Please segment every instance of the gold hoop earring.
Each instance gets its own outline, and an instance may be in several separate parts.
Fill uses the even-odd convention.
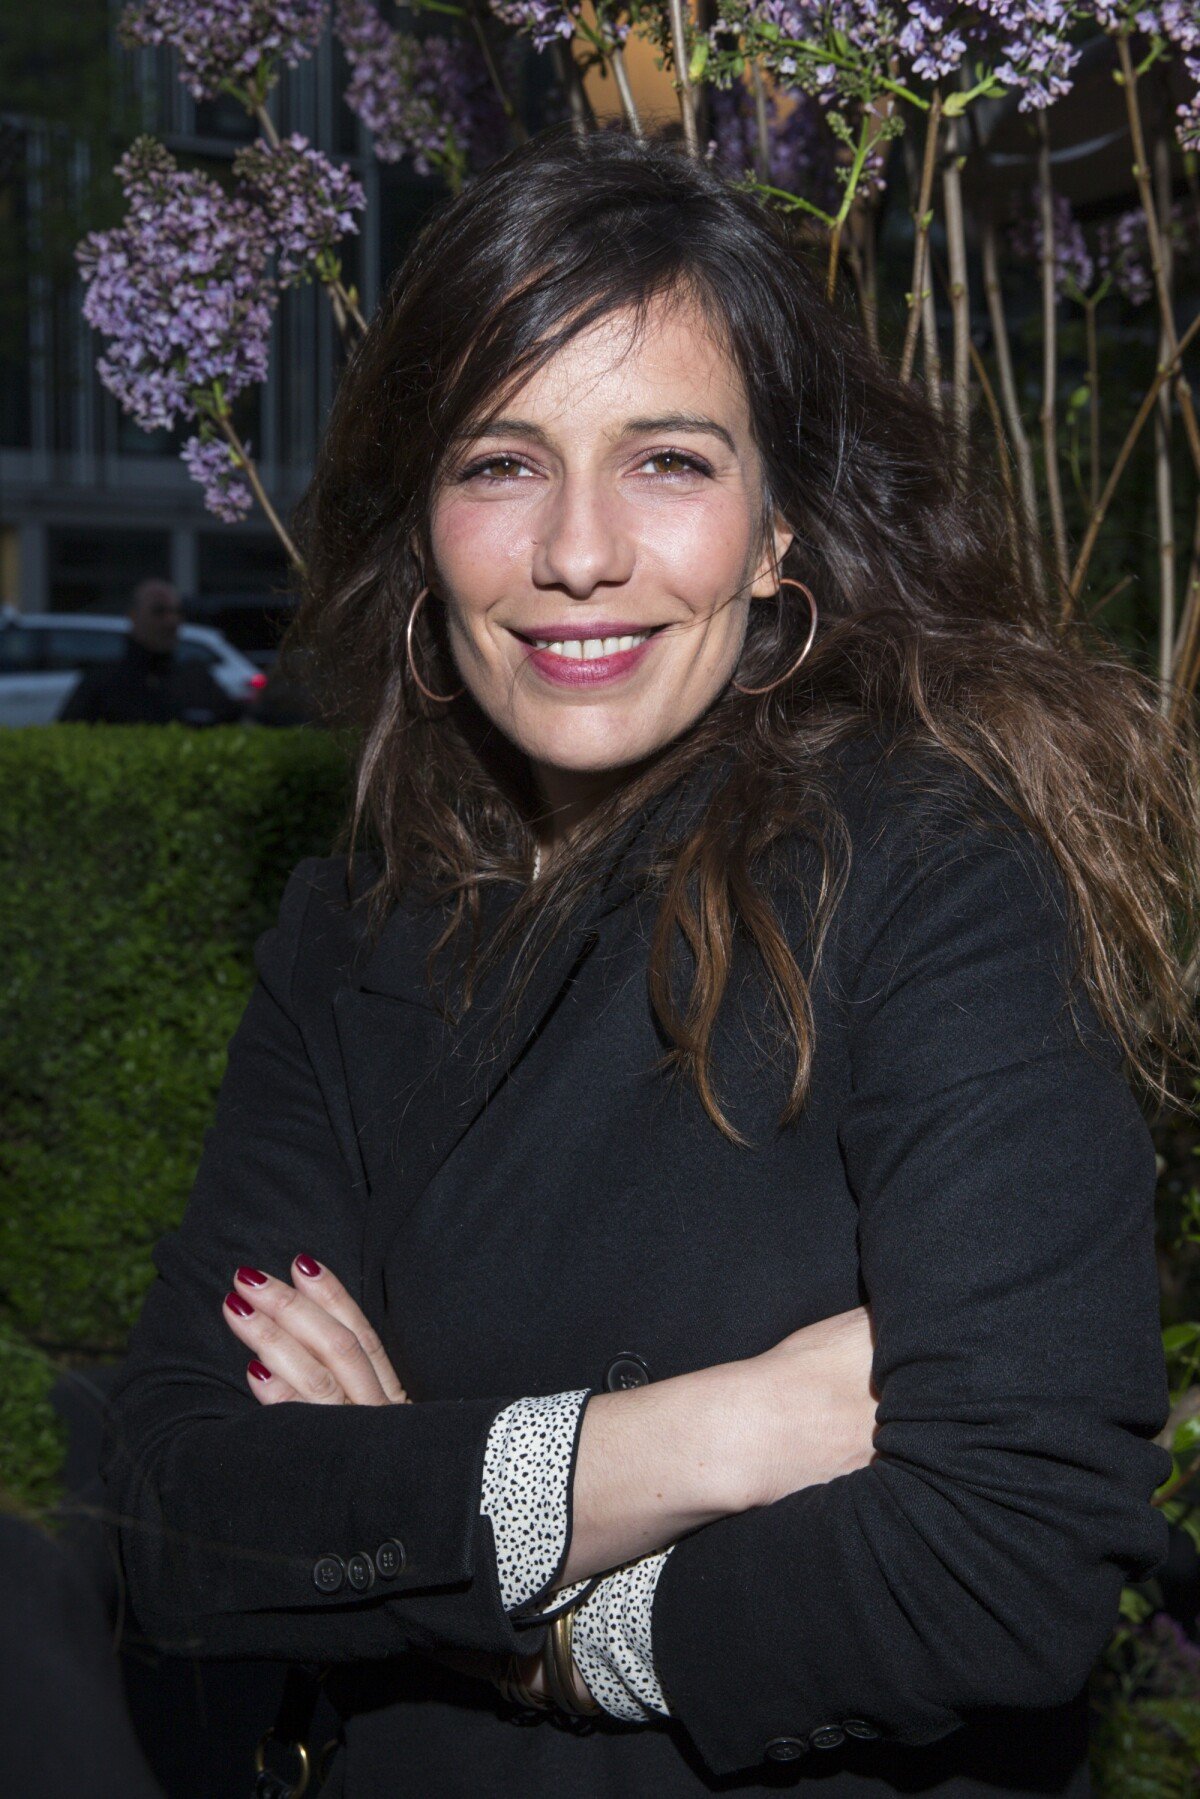
[[[430,589],[426,585],[418,595],[411,609],[406,631],[406,646],[408,667],[411,678],[421,693],[431,701],[438,703],[449,703],[462,695],[466,690],[465,685],[449,696],[438,694],[429,689],[421,679],[417,671],[413,656],[413,630],[417,615]]]
[[[731,683],[735,690],[747,696],[755,697],[767,694],[788,681],[793,677],[809,652],[815,637],[818,619],[818,609],[812,593],[804,583],[788,578],[780,578],[779,588],[790,586],[800,589],[807,598],[811,615],[811,622],[806,642],[800,654],[783,675],[767,686],[756,688],[746,688],[735,681]],[[774,597],[779,598],[780,594],[778,590]]]

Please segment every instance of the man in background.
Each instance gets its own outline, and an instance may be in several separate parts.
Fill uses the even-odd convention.
[[[127,724],[180,722],[196,726],[238,722],[243,712],[239,705],[227,695],[201,663],[181,660],[176,653],[182,616],[181,598],[172,584],[156,577],[142,581],[134,590],[129,610],[130,626],[122,660],[114,666],[85,670],[58,713],[58,721]]]

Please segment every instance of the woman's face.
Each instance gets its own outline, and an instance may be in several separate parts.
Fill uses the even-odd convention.
[[[612,314],[572,340],[510,398],[502,417],[453,446],[432,512],[432,592],[445,602],[450,645],[462,679],[485,714],[527,756],[547,787],[561,786],[554,776],[593,776],[640,762],[686,731],[726,687],[741,651],[751,597],[776,592],[770,549],[781,559],[792,536],[779,520],[772,545],[756,554],[761,476],[742,379],[698,313],[662,302],[635,341],[627,313]]]

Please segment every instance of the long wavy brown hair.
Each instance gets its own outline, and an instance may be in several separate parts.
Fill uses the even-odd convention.
[[[673,1063],[693,1079],[714,1123],[741,1141],[721,1102],[712,1046],[737,936],[753,945],[787,1043],[790,1120],[804,1104],[815,1049],[809,984],[848,871],[848,842],[828,774],[836,746],[869,730],[892,748],[921,744],[972,774],[1053,852],[1068,895],[1077,972],[1137,1081],[1169,1102],[1173,1067],[1198,1061],[1191,961],[1200,894],[1200,791],[1194,721],[1168,722],[1155,684],[1082,624],[1059,628],[1054,573],[1042,546],[1024,539],[982,440],[953,453],[945,425],[920,391],[899,381],[835,305],[779,217],[668,142],[608,130],[583,140],[559,126],[509,154],[424,224],[347,367],[297,525],[309,572],[287,655],[300,655],[330,722],[357,730],[356,790],[341,847],[369,844],[377,872],[365,894],[373,933],[402,893],[446,909],[439,949],[455,951],[455,1007],[469,1006],[478,963],[520,941],[518,990],[541,946],[564,927],[622,825],[699,768],[723,771],[700,820],[663,846],[649,874],[658,905],[649,961],[650,996]],[[761,544],[779,512],[796,533],[779,573],[807,583],[820,603],[820,630],[797,675],[761,700],[727,689],[688,732],[637,769],[589,819],[533,891],[523,886],[488,943],[478,941],[485,885],[528,875],[539,806],[521,755],[492,729],[469,697],[431,707],[409,677],[404,640],[414,599],[430,583],[413,635],[422,679],[440,694],[461,686],[447,647],[429,535],[431,504],[468,426],[500,412],[509,396],[569,338],[619,308],[640,324],[660,295],[693,302],[742,375],[762,470]],[[774,853],[798,836],[818,844],[825,869],[811,923],[813,963],[801,969],[772,897]],[[802,649],[810,618],[805,604],[754,604],[736,680],[761,687],[786,670]]]

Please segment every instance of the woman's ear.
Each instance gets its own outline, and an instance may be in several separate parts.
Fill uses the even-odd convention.
[[[780,514],[776,513],[771,545],[765,549],[751,587],[751,597],[769,597],[775,594],[778,584],[778,569],[795,538],[795,534]]]

